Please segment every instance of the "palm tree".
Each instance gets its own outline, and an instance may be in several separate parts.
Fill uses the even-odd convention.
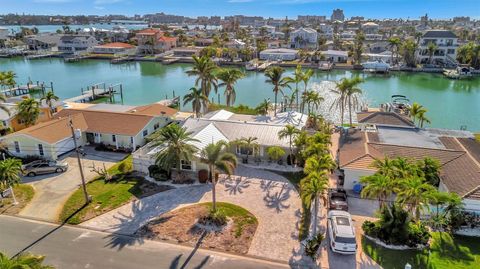
[[[268,114],[268,112],[271,108],[271,102],[269,100],[265,99],[264,100],[264,101],[259,104],[255,109],[257,113],[264,116]]]
[[[282,78],[283,72],[284,74],[284,69],[278,66],[273,66],[275,67],[270,67],[265,71],[265,75],[267,78],[266,82],[272,84],[274,88],[273,89],[275,96],[274,110],[274,114],[276,117],[277,109],[277,102],[278,92],[282,93],[282,88],[288,86],[288,79],[284,78]]]
[[[7,100],[5,96],[4,95],[0,95],[0,110],[2,110],[8,114],[9,115],[10,115],[10,111],[7,106],[4,105],[4,104]]]
[[[17,203],[13,189],[13,185],[14,186],[20,183],[21,179],[20,175],[22,168],[21,169],[22,164],[20,160],[12,158],[5,159],[7,160],[0,161],[0,189],[4,189],[9,188],[11,189],[13,199],[15,205]]]
[[[421,170],[426,181],[433,186],[438,187],[440,182],[440,176],[439,176],[441,164],[440,163],[437,159],[434,159],[429,157],[425,157],[424,159],[417,162],[416,166]]]
[[[425,122],[430,124],[431,122],[425,115],[426,111],[422,111],[422,113],[421,111],[417,117],[419,121],[419,124],[420,128],[423,128]]]
[[[299,93],[298,84],[303,81],[304,73],[303,73],[301,65],[297,65],[293,76],[291,77],[287,77],[286,80],[289,83],[294,83],[295,85],[294,93],[296,100],[296,106],[297,112],[299,109]]]
[[[0,72],[0,85],[2,88],[6,86],[11,88],[11,87],[15,86],[16,83],[15,78],[16,78],[16,74],[12,71],[6,71],[4,72]]]
[[[421,113],[425,113],[426,111],[426,110],[423,106],[416,102],[414,102],[410,108],[410,112],[409,114],[415,124],[415,120],[420,114]]]
[[[379,174],[374,174],[374,175],[362,177],[360,178],[360,182],[365,185],[361,192],[362,199],[363,198],[378,199],[381,208],[385,206],[387,200],[392,194],[394,190],[394,183],[391,177]]]
[[[312,69],[307,69],[303,74],[302,79],[304,86],[303,94],[305,95],[308,89],[308,84],[310,80],[314,73]],[[302,105],[302,113],[304,112],[304,108]]]
[[[396,169],[394,160],[391,159],[387,157],[383,158],[385,159],[375,159],[371,166],[376,169],[378,174],[386,177],[395,178]]]
[[[318,92],[311,90],[313,91],[306,91],[305,94],[302,99],[303,99],[303,103],[306,103],[307,105],[307,114],[310,115],[311,113],[311,109],[316,108],[314,109],[318,109],[319,106],[322,101],[324,101],[324,98],[320,96]]]
[[[18,105],[18,116],[20,121],[24,123],[27,127],[32,125],[35,124],[38,118],[40,112],[39,103],[38,101],[32,98],[28,98],[21,101]]]
[[[420,213],[423,207],[427,207],[432,196],[436,191],[434,187],[429,184],[425,182],[424,178],[416,176],[412,176],[405,179],[400,182],[399,189],[397,193],[397,200],[402,206],[406,206],[407,210],[414,213],[414,217],[417,221],[420,217]]]
[[[190,92],[184,96],[184,106],[189,103],[192,103],[192,109],[194,112],[196,117],[199,118],[203,107],[205,111],[207,106],[208,107],[209,100],[207,96],[205,95],[201,89],[198,89],[194,87],[193,87],[189,90]]]
[[[398,53],[401,42],[400,38],[396,37],[392,37],[388,39],[389,46],[392,54],[391,60],[392,66],[394,63],[395,55],[396,53],[398,57]]]
[[[191,137],[192,132],[187,132],[186,128],[181,127],[176,124],[171,124],[159,130],[159,134],[153,141],[152,148],[159,146],[160,150],[156,155],[155,163],[169,172],[175,165],[178,179],[180,179],[181,169],[181,161],[187,161],[188,163],[199,149],[191,143],[200,142],[200,141]]]
[[[302,180],[301,190],[301,197],[305,205],[310,209],[312,201],[314,202],[314,212],[313,227],[312,231],[314,237],[317,233],[318,211],[320,202],[318,197],[322,197],[328,187],[328,177],[323,173],[314,172],[308,175],[308,180]]]
[[[231,153],[227,152],[228,143],[224,141],[219,141],[216,143],[210,143],[202,150],[200,159],[202,163],[207,164],[209,169],[209,179],[212,183],[212,194],[213,212],[217,212],[216,205],[216,175],[217,171],[224,172],[230,176],[233,172],[237,165],[237,159],[235,155]]]
[[[353,125],[352,120],[352,106],[356,109],[358,108],[359,104],[358,96],[362,94],[362,90],[356,86],[364,81],[363,80],[357,77],[356,78],[350,79],[348,84],[349,86],[346,91],[345,93],[346,97],[346,100],[348,104],[349,114],[349,119],[350,127],[354,126]]]
[[[53,101],[58,101],[59,99],[59,97],[55,95],[53,91],[48,91],[45,96],[40,99],[40,102],[44,100],[50,109],[50,111],[53,115],[54,110],[53,107]]]
[[[278,135],[279,139],[283,139],[288,137],[289,141],[289,145],[290,155],[289,154],[291,164],[292,166],[294,165],[293,156],[292,143],[293,145],[293,140],[299,133],[301,131],[294,126],[292,125],[286,125],[283,129],[279,131]]]
[[[9,258],[4,252],[0,252],[0,268],[5,269],[55,269],[51,266],[43,265],[42,264],[46,256],[35,255],[28,253],[23,253],[13,258]]]
[[[243,138],[233,141],[233,144],[241,148],[244,148],[246,153],[246,158],[245,160],[247,164],[248,162],[248,156],[256,154],[259,148],[259,143],[257,142],[258,138],[256,137],[250,137],[246,138]]]
[[[431,42],[429,42],[427,46],[427,50],[429,57],[429,62],[431,65],[433,57],[433,56],[438,47],[435,43]]]
[[[209,97],[210,91],[211,93],[212,88],[217,92],[218,85],[217,84],[217,79],[215,76],[215,72],[218,68],[216,64],[208,57],[205,56],[200,57],[194,56],[192,57],[194,61],[194,65],[192,69],[185,72],[190,76],[197,76],[195,83],[196,87],[200,85],[200,89],[201,89],[205,96]]]
[[[344,117],[345,107],[348,103],[350,114],[350,124],[351,122],[351,113],[352,97],[358,94],[359,90],[356,86],[362,82],[359,78],[355,78],[351,79],[344,78],[336,83],[336,88],[331,90],[337,97],[331,105],[331,109],[335,107],[340,109],[341,117],[341,126],[344,122]]]
[[[234,104],[236,97],[236,93],[234,88],[234,84],[240,79],[246,76],[245,75],[244,73],[237,69],[221,69],[217,74],[217,78],[223,82],[217,86],[221,87],[225,85],[225,91],[226,103],[227,107]]]

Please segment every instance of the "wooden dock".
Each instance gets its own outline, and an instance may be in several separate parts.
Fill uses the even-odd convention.
[[[105,98],[105,97],[109,99],[110,103],[115,103],[115,95],[120,94],[122,105],[123,103],[123,84],[117,84],[111,85],[107,87],[106,83],[98,83],[91,86],[87,86],[86,91],[81,87],[81,95],[71,98],[64,100],[66,102],[87,103],[92,102],[96,100],[101,98]]]
[[[179,61],[179,59],[177,58],[165,58],[162,60],[162,64],[166,64],[167,65],[175,63]]]
[[[18,85],[15,87],[0,90],[0,94],[1,94],[7,97],[12,97],[26,95],[36,91],[42,91],[43,94],[45,94],[46,90],[49,89],[53,91],[53,85],[52,81],[49,86],[42,82],[37,81],[36,83],[28,83],[25,85]]]

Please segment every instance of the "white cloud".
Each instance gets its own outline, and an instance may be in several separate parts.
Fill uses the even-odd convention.
[[[94,5],[106,5],[113,4],[123,2],[126,0],[95,0],[94,3]]]

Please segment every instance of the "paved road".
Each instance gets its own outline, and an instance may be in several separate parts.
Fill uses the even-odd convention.
[[[59,174],[52,174],[33,177],[26,177],[21,180],[33,186],[35,190],[35,194],[32,200],[18,215],[56,222],[64,204],[71,194],[77,189],[81,182],[79,174],[79,169],[75,153],[71,152],[60,160],[69,163],[69,168],[66,172]],[[85,147],[84,151],[87,153],[82,159],[83,170],[87,181],[94,179],[97,175],[90,170],[93,164],[97,167],[102,167],[103,163],[107,169],[120,160],[121,160],[127,155],[117,153],[96,151],[90,147]]]
[[[113,268],[117,269],[146,268],[194,269],[207,268],[223,268],[236,269],[245,268],[260,269],[289,268],[286,265],[199,249],[195,250],[190,247],[186,247],[159,242],[145,240],[139,241],[130,237],[111,234],[67,226],[61,226],[36,221],[32,221],[10,216],[0,216],[0,250],[5,251],[11,256],[29,246],[28,251],[37,254],[42,254],[47,256],[45,263],[54,266],[58,269],[69,268],[67,269],[84,268],[92,269],[99,268],[104,269]]]

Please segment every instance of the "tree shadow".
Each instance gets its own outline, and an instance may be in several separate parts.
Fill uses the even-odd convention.
[[[278,186],[279,184],[280,183],[275,181],[262,179],[260,182],[260,187],[264,192],[268,192],[272,189]]]
[[[298,250],[292,249],[288,264],[289,264],[290,268],[295,269],[306,269],[321,268],[323,267],[318,267],[316,266],[314,261],[309,257],[305,255],[303,255],[304,251],[304,248],[302,244]]]
[[[264,198],[265,203],[267,207],[275,209],[276,212],[279,213],[285,209],[287,209],[291,206],[285,202],[290,198],[290,193],[291,189],[287,187],[286,189],[285,184],[283,184],[281,189],[273,194],[269,192],[268,191],[266,195]]]
[[[66,224],[67,224],[70,219],[83,209],[88,205],[86,202],[85,204],[70,215],[58,226],[53,229],[31,243],[21,250],[19,251],[14,255],[11,257],[13,258],[17,257],[37,244],[61,228]]]
[[[250,187],[250,183],[251,183],[249,179],[242,179],[242,177],[237,177],[234,179],[227,179],[223,181],[223,183],[225,187],[225,191],[227,192],[231,195],[242,194],[244,190]]]

